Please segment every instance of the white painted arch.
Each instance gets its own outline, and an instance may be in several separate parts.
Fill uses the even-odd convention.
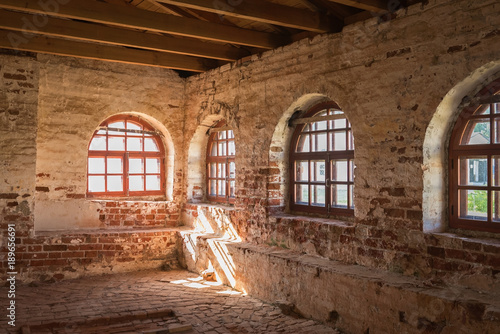
[[[476,70],[450,90],[445,96],[437,108],[435,113],[428,126],[426,131],[423,148],[423,183],[423,232],[442,232],[446,230],[448,225],[447,211],[448,207],[448,179],[447,175],[448,147],[452,129],[462,109],[461,103],[466,96],[472,97],[490,83],[500,77],[500,60],[489,63]]]

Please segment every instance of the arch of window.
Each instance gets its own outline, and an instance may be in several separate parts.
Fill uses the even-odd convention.
[[[449,194],[450,202],[449,208],[450,222],[450,227],[492,232],[500,232],[500,78],[479,92],[462,111],[454,127],[450,141],[449,160],[449,180],[450,190]]]
[[[206,161],[207,171],[207,199],[211,201],[229,203],[234,203],[235,197],[235,142],[233,130],[226,126],[225,121],[220,121],[211,129],[207,147]]]
[[[314,106],[300,118],[294,121],[297,126],[292,136],[290,151],[290,209],[294,211],[309,212],[333,215],[353,215],[354,204],[353,199],[354,175],[354,141],[350,123],[337,105],[331,101]]]
[[[103,122],[95,132],[90,142],[88,152],[87,191],[88,196],[136,196],[165,195],[165,152],[159,132],[148,123],[136,116],[130,115],[118,115],[110,118]]]

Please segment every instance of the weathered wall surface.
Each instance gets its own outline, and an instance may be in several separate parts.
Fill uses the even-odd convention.
[[[167,153],[167,176],[168,200],[180,193],[183,155],[182,126],[184,117],[181,109],[183,101],[184,82],[174,72],[160,69],[141,66],[131,66],[119,64],[40,55],[40,81],[38,118],[36,188],[35,226],[37,230],[103,227],[98,210],[102,205],[95,203],[90,206],[86,196],[87,150],[92,135],[101,122],[110,116],[121,113],[134,113],[140,115],[164,133],[165,148]],[[174,200],[177,205],[168,207],[174,212],[178,211],[179,200]],[[43,215],[44,211],[58,214]]]
[[[459,231],[447,234],[424,234],[423,209],[423,169],[423,145],[427,128],[444,96],[477,69],[488,68],[490,75],[476,85],[482,86],[500,76],[500,33],[500,4],[496,1],[429,1],[398,12],[396,18],[386,22],[378,22],[377,18],[346,27],[341,34],[323,35],[268,52],[233,66],[228,66],[188,79],[186,95],[186,121],[185,142],[197,147],[201,144],[193,141],[206,119],[225,118],[234,129],[236,140],[237,189],[236,210],[229,213],[239,234],[249,242],[265,244],[278,244],[302,252],[426,278],[433,277],[486,290],[498,290],[498,275],[500,268],[500,247],[497,236],[490,234],[472,235]],[[291,130],[285,125],[294,110],[325,98],[335,101],[344,110],[352,125],[355,141],[355,222],[320,221],[275,214],[286,209],[287,197],[283,185],[288,179],[286,166],[288,137]],[[188,170],[187,183],[197,178],[191,174],[201,172]],[[440,124],[446,128],[451,122],[447,119]],[[446,217],[439,223],[446,227]]]
[[[0,241],[2,278],[7,271],[18,271],[17,279],[22,281],[41,280],[56,280],[87,275],[160,267],[164,265],[176,266],[179,246],[177,232],[168,228],[178,225],[179,216],[183,154],[182,127],[184,116],[180,110],[183,101],[184,81],[172,71],[43,55],[22,54],[5,52],[0,55],[0,148],[1,162],[0,201],[2,237]],[[87,148],[94,131],[105,118],[120,113],[133,113],[141,116],[162,132],[166,150],[167,190],[165,197],[128,199],[124,201],[118,198],[98,199],[86,199]],[[15,270],[8,267],[8,224],[15,224]]]
[[[28,236],[33,231],[33,219],[35,183],[37,116],[38,100],[38,64],[34,55],[26,54],[21,57],[14,53],[1,53],[0,58],[0,225],[2,238],[0,240],[1,256],[2,260],[0,266],[2,272],[7,272],[7,263],[8,247],[14,241],[7,238],[8,225],[15,226],[17,238]]]

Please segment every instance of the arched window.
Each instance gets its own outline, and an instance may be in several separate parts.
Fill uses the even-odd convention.
[[[450,227],[495,232],[500,232],[500,83],[499,79],[478,93],[462,111],[454,127],[450,141],[449,160],[450,176],[449,180],[450,186]]]
[[[220,121],[211,129],[207,147],[206,163],[207,167],[207,196],[208,200],[218,202],[233,203],[235,198],[235,143],[233,130],[226,126],[225,121]]]
[[[344,114],[334,102],[317,105],[306,112],[304,116],[292,122],[297,125],[292,137],[290,153],[290,191],[291,195],[290,210],[295,211],[312,212],[335,215],[353,215],[354,155],[354,142],[350,124]]]
[[[93,136],[88,149],[87,195],[92,196],[132,196],[165,195],[165,174],[164,159],[165,153],[159,133],[150,125],[138,117],[130,115],[122,115],[112,117],[102,123]]]

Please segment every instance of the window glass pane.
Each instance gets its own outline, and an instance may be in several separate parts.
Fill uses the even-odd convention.
[[[331,186],[332,198],[332,206],[334,207],[343,208],[347,208],[348,204],[348,196],[347,185],[333,185]]]
[[[473,190],[463,189],[459,190],[460,218],[463,218],[477,220],[487,220],[487,190]]]
[[[218,138],[221,139],[226,139],[226,131],[219,131],[218,134]]]
[[[212,142],[211,144],[212,146],[210,152],[210,156],[217,156],[217,142]]]
[[[226,181],[224,180],[218,180],[218,196],[225,196],[226,194]]]
[[[332,150],[337,151],[342,151],[347,149],[346,136],[346,132],[344,131],[335,131],[337,132],[333,132],[333,138],[332,142],[333,142]]]
[[[114,175],[110,176],[107,176],[107,191],[113,192],[122,191],[123,191],[123,176],[121,175]]]
[[[103,158],[89,158],[88,161],[88,168],[89,174],[97,174],[101,173],[104,174],[105,172],[105,159]]]
[[[141,130],[144,128],[140,125],[136,124],[132,122],[127,122],[127,129],[136,130]]]
[[[490,114],[490,105],[488,104],[484,105],[483,105],[473,114],[478,115],[482,114],[486,115]]]
[[[142,175],[130,175],[129,178],[129,190],[132,191],[144,191],[144,176]]]
[[[296,188],[295,191],[295,202],[296,204],[309,205],[309,192],[308,185],[298,184],[295,185]]]
[[[117,122],[109,123],[107,127],[114,128],[115,128],[125,129],[125,122],[123,121],[119,121]]]
[[[127,150],[130,151],[141,151],[143,150],[142,143],[142,138],[127,138]]]
[[[309,179],[309,163],[306,159],[305,161],[296,161],[295,166],[296,164],[296,181],[308,181]]]
[[[229,178],[234,179],[235,177],[235,162],[230,162],[229,165]]]
[[[473,119],[468,123],[462,139],[461,145],[471,145],[490,144],[490,124],[489,119]]]
[[[224,163],[218,163],[218,170],[217,177],[220,178],[225,178],[226,176],[226,164]]]
[[[148,152],[159,152],[159,149],[157,145],[155,140],[152,138],[145,138],[144,141],[145,151]]]
[[[125,138],[123,137],[109,137],[108,139],[108,143],[109,147],[108,150],[111,151],[124,151],[125,149]]]
[[[210,180],[209,183],[209,195],[212,196],[216,196],[216,181],[214,180]]]
[[[89,150],[101,151],[105,151],[106,149],[106,137],[102,136],[95,136],[92,140],[90,146],[89,145]]]
[[[326,164],[324,160],[318,160],[316,161],[311,161],[312,177],[312,181],[323,182],[325,181],[325,172]]]
[[[234,134],[233,130],[228,130],[227,133],[229,139],[233,139],[234,138]]]
[[[326,130],[328,122],[326,121],[322,121],[320,122],[314,122],[310,124],[311,126],[311,131],[317,131]]]
[[[500,222],[500,191],[492,191],[492,220],[496,222]]]
[[[88,179],[88,184],[89,192],[104,192],[105,190],[105,176],[89,176]]]
[[[108,156],[107,161],[107,173],[112,174],[119,174],[123,173],[123,166],[122,159],[120,158],[109,158]]]
[[[346,160],[332,160],[331,163],[331,180],[334,181],[348,181],[348,161]]]
[[[98,130],[96,134],[101,135],[106,135],[107,131],[103,129],[99,130]]]
[[[232,140],[228,142],[228,155],[231,156],[235,155],[235,144],[233,140]]]
[[[349,145],[348,149],[350,150],[354,150],[354,139],[352,133],[351,129],[350,131],[349,129],[348,134]]]
[[[129,158],[129,173],[135,174],[140,173],[144,173],[144,163],[142,158]]]
[[[325,186],[323,185],[311,185],[311,205],[314,206],[320,206],[324,207],[326,202],[325,201]]]
[[[495,186],[500,186],[500,156],[492,156],[492,185]]]
[[[218,145],[218,150],[219,156],[225,156],[227,155],[226,150],[226,143],[224,140],[223,142],[219,142]]]
[[[354,207],[354,186],[352,185],[348,186],[350,187],[350,208],[353,209]]]
[[[156,158],[146,158],[146,173],[160,173],[160,159]]]
[[[327,136],[326,131],[325,133],[313,134],[311,135],[312,145],[312,151],[315,152],[320,152],[327,151],[328,146],[327,145]]]
[[[459,172],[459,185],[465,185],[486,186],[488,181],[487,178],[487,157],[483,156],[478,156],[476,157],[459,157],[459,164],[460,167]]]
[[[231,197],[235,197],[235,181],[230,181],[230,192],[229,196]]]
[[[209,168],[209,174],[211,178],[215,178],[217,175],[217,167],[216,163],[210,163]]]
[[[496,114],[500,113],[500,103],[495,103],[497,104],[493,104],[492,107],[495,114]],[[500,95],[500,94],[496,94],[496,95]]]
[[[336,129],[343,129],[347,127],[347,123],[345,117],[344,119],[340,119],[336,120],[333,121],[333,128]]]
[[[499,118],[498,116],[493,118],[493,127],[494,127],[492,135],[493,136],[492,141],[497,144],[500,143],[500,116]]]
[[[349,180],[351,182],[355,181],[354,180],[354,168],[355,168],[353,160],[349,160],[350,169]]]
[[[160,190],[160,176],[158,175],[147,175],[146,178],[146,189],[147,191],[151,191]]]
[[[310,135],[300,135],[299,137],[298,144],[296,150],[296,152],[310,152]]]

